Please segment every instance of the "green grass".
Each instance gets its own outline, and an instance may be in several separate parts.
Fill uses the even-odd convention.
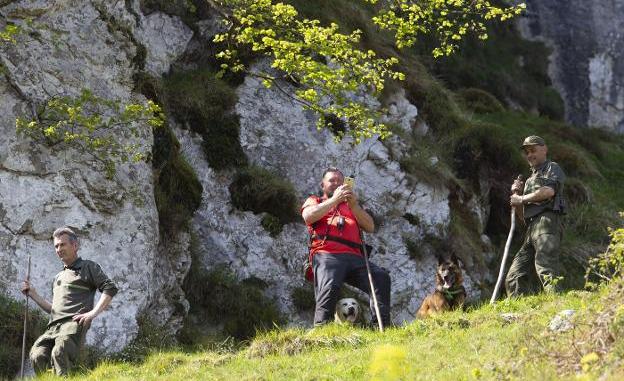
[[[586,379],[596,379],[601,373],[622,371],[617,367],[621,345],[616,344],[621,337],[623,284],[621,280],[596,292],[575,292],[559,295],[540,295],[473,307],[466,312],[457,311],[386,330],[383,334],[372,330],[333,325],[311,330],[298,329],[274,330],[257,336],[243,348],[214,348],[196,351],[172,350],[154,352],[142,362],[104,362],[91,372],[75,376],[87,380],[123,380],[136,379],[165,380],[209,379],[224,380],[300,380],[407,379],[412,380],[573,379],[575,370],[584,356],[599,349],[592,339],[601,334],[594,322],[608,316],[607,323],[615,342],[599,353],[598,360],[578,374]],[[565,333],[552,333],[547,327],[552,318],[559,312],[566,309],[577,310],[573,320],[577,328]],[[503,313],[516,313],[515,319],[505,320]]]

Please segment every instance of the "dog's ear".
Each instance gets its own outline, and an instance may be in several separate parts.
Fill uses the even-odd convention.
[[[438,261],[438,265],[440,265],[444,263],[445,261],[444,257],[442,255],[436,254],[436,257]]]
[[[455,265],[459,266],[460,262],[460,259],[455,255],[457,254],[453,253],[450,259],[451,259],[451,260]]]

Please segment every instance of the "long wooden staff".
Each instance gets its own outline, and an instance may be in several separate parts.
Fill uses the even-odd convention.
[[[376,295],[375,287],[370,268],[368,257],[368,253],[365,242],[363,233],[360,229],[360,234],[362,245],[362,249],[364,256],[365,263],[367,271],[371,292],[370,296],[372,297],[373,301],[373,307],[374,307],[380,332],[384,332],[384,328],[383,324]]]
[[[26,300],[24,318],[23,333],[22,348],[21,361],[20,378],[24,379],[25,359],[26,349],[27,333],[29,310],[29,296],[27,292],[25,296]],[[28,263],[28,268],[27,272],[26,281],[30,282],[31,264],[31,256],[29,252]]]
[[[509,252],[515,228],[516,223],[515,212],[515,208],[511,206],[511,225],[510,229],[506,243],[497,281],[495,288],[490,301],[490,304],[492,304],[496,301],[498,294],[499,290],[501,286],[505,269],[505,266]],[[523,180],[523,176],[519,175],[517,179],[521,181]],[[518,194],[517,190],[514,194]]]

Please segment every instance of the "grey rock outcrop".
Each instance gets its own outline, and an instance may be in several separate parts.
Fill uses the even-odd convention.
[[[616,0],[568,0],[550,1],[528,0],[527,5],[528,14],[521,23],[521,29],[527,37],[540,39],[553,49],[549,70],[553,83],[564,99],[566,120],[574,125],[603,127],[620,133],[624,132],[624,32],[624,2]]]
[[[549,323],[548,328],[552,331],[556,333],[561,333],[566,332],[574,328],[575,325],[573,319],[576,312],[577,311],[568,309],[560,311],[557,315],[553,317]]]

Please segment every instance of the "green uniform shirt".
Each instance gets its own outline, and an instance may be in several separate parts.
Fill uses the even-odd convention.
[[[114,283],[106,276],[98,264],[89,260],[84,260],[79,257],[69,266],[65,266],[64,269],[55,276],[52,289],[53,295],[49,326],[72,317],[77,314],[88,312],[92,310],[94,306],[94,297],[97,290],[112,297],[116,294],[118,290]]]
[[[565,214],[565,202],[563,194],[564,181],[566,176],[560,166],[556,163],[547,159],[543,164],[536,168],[532,168],[532,173],[525,183],[523,195],[531,193],[542,187],[546,186],[551,188],[555,191],[555,195],[551,198],[538,203],[529,203],[524,206],[524,218],[529,219],[547,210],[562,214]]]

